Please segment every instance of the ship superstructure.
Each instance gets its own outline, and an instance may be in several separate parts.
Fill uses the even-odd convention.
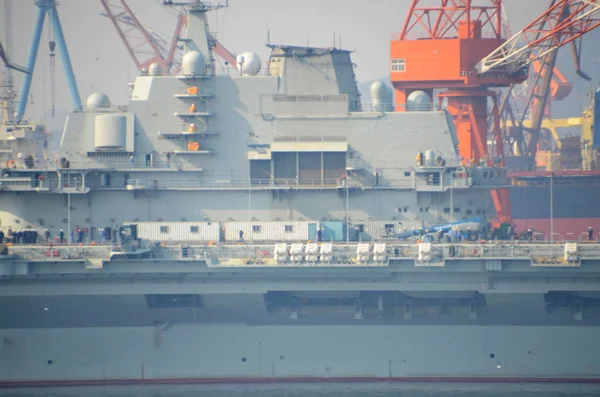
[[[29,145],[14,146],[19,139],[5,139],[0,197],[0,216],[4,233],[38,230],[37,242],[13,237],[0,259],[0,385],[63,384],[183,381],[406,379],[596,379],[598,347],[590,342],[598,332],[597,297],[600,250],[596,245],[499,244],[485,240],[490,190],[508,186],[504,167],[459,166],[456,132],[447,112],[419,101],[406,103],[406,112],[387,112],[382,86],[374,86],[376,102],[365,104],[358,93],[349,50],[273,45],[265,73],[256,54],[245,53],[237,58],[239,72],[216,75],[205,14],[211,7],[199,2],[190,6],[181,74],[167,77],[156,64],[136,79],[127,107],[114,107],[103,93],[91,94],[82,110],[69,114],[57,156],[44,152],[44,140],[25,140]],[[468,224],[477,217],[478,230],[460,230],[479,242],[428,234],[418,241],[411,230],[427,230],[436,225]]]

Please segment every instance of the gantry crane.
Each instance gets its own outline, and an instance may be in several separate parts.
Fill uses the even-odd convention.
[[[82,110],[82,106],[74,74],[58,14],[56,0],[36,0],[35,3],[38,9],[38,13],[34,27],[32,40],[28,57],[27,68],[29,73],[25,75],[21,88],[15,120],[20,121],[24,115],[27,103],[38,51],[45,18],[48,15],[50,25],[55,36],[55,40],[50,41],[50,48],[52,58],[56,46],[60,56],[73,104],[73,109],[76,111]],[[53,86],[53,80],[51,80],[51,86]]]
[[[520,127],[531,128],[531,106],[527,106],[533,94],[539,90],[536,77],[541,73],[542,63],[540,59],[533,59],[528,79],[521,84],[513,85],[503,93],[499,110],[503,140],[504,152],[506,157],[511,160],[509,165],[511,169],[529,168],[527,166],[534,162],[522,156],[525,144],[519,137],[525,137]],[[556,65],[552,71],[550,83],[550,98],[554,101],[564,100],[571,93],[573,86],[565,77]],[[560,141],[556,140],[551,131],[543,125],[539,133],[539,150],[549,150],[555,145],[560,145]],[[513,36],[508,18],[503,6],[502,13],[503,22],[502,27],[508,38]],[[551,118],[551,103],[549,100],[543,113],[545,119]],[[488,118],[489,131],[493,131],[493,121],[491,117]],[[588,78],[580,70],[575,70],[581,77]],[[576,69],[578,69],[578,64],[576,60]]]
[[[155,33],[144,27],[137,18],[125,0],[100,0],[107,16],[111,21],[135,64],[138,70],[147,69],[151,63],[158,63],[166,73],[173,74],[178,72],[179,66],[175,58],[180,38],[184,28],[187,24],[187,16],[183,10],[177,15],[177,22],[173,36],[169,45],[167,47],[167,41]],[[217,40],[210,34],[209,38],[213,51],[229,64],[237,68],[236,57],[231,53]],[[174,6],[173,2],[163,2],[167,5]]]
[[[513,103],[508,95],[503,99],[500,112],[503,131],[505,153],[521,160],[512,163],[518,169],[534,170],[539,164],[537,157],[538,150],[552,150],[554,145],[560,145],[560,141],[550,134],[544,134],[543,120],[550,117],[550,100],[562,100],[572,91],[572,84],[568,83],[555,65],[557,55],[556,51],[532,62],[533,69],[530,75],[529,91],[523,103]],[[574,61],[576,74],[590,82],[589,77],[581,71],[581,64],[580,59],[582,35],[570,42]]]
[[[391,80],[396,92],[396,109],[402,111],[411,93],[418,90],[425,91],[432,99],[434,90],[446,89],[437,95],[440,103],[446,99],[448,112],[453,116],[459,143],[459,154],[466,163],[482,163],[504,165],[504,153],[500,125],[497,93],[488,88],[509,87],[527,80],[529,66],[535,59],[544,59],[543,68],[551,70],[555,65],[549,57],[556,54],[556,50],[598,26],[599,22],[596,17],[600,8],[600,0],[554,0],[548,9],[525,28],[506,41],[502,36],[502,0],[441,0],[441,5],[432,7],[421,4],[422,0],[413,0],[399,38],[391,43]],[[511,222],[509,197],[506,188],[492,191],[498,223]],[[492,98],[492,110],[495,154],[491,156],[487,149],[487,138],[488,98]],[[534,94],[541,104],[540,109],[545,109],[548,91]],[[425,36],[414,37],[418,26],[425,29]],[[533,132],[531,141],[537,143],[537,136]],[[541,72],[545,79],[549,78],[550,73]]]

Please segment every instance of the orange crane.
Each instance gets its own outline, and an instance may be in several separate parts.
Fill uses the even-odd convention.
[[[482,163],[504,165],[504,153],[500,125],[497,95],[491,88],[509,87],[527,80],[529,65],[536,59],[544,59],[544,71],[555,66],[549,57],[555,56],[557,49],[600,25],[596,17],[600,9],[600,0],[553,0],[548,10],[507,41],[502,35],[502,0],[440,0],[441,4],[433,7],[419,4],[426,1],[413,0],[399,38],[391,42],[391,80],[395,89],[397,110],[402,111],[413,91],[423,91],[433,99],[434,90],[446,90],[437,94],[440,104],[446,99],[448,111],[453,118],[459,143],[458,152],[465,162],[478,164]],[[508,189],[497,189],[492,192],[498,223],[511,222]],[[487,148],[487,133],[488,101],[492,98],[492,109],[494,141],[494,156],[489,155]],[[547,96],[547,91],[536,94],[544,110]],[[420,37],[414,37],[419,27],[425,31]],[[550,73],[542,73],[545,79],[549,79]]]
[[[125,0],[100,0],[105,12],[105,16],[109,18],[127,49],[138,70],[147,69],[151,63],[157,63],[170,74],[178,73],[180,65],[175,59],[178,43],[184,28],[187,24],[187,16],[183,11],[178,14],[176,26],[170,45],[157,34],[146,28],[141,24]],[[237,68],[236,57],[230,52],[212,35],[208,37],[213,51],[229,64]]]

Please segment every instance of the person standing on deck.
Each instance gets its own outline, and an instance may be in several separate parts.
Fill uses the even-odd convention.
[[[589,241],[593,241],[594,239],[594,232],[592,227],[590,226],[588,229],[588,239]]]

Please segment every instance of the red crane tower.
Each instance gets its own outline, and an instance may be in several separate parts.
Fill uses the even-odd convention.
[[[413,0],[399,39],[391,41],[391,79],[396,95],[396,110],[403,111],[411,93],[418,90],[423,91],[433,98],[434,90],[446,90],[437,94],[439,101],[447,100],[447,109],[453,118],[459,143],[459,154],[465,162],[479,164],[484,160],[489,164],[504,165],[503,143],[500,131],[496,92],[489,89],[508,87],[523,82],[528,76],[528,67],[531,62],[551,54],[557,49],[598,26],[598,21],[594,17],[600,9],[600,0],[554,0],[544,14],[514,36],[507,40],[502,37],[502,0],[440,0],[440,6],[429,7],[422,5],[422,0]],[[510,205],[506,188],[492,191],[498,223],[510,222]],[[492,98],[492,113],[494,120],[495,152],[493,157],[488,155],[487,138],[488,98]],[[552,62],[545,62],[545,67],[553,67]],[[418,35],[417,28],[424,30],[424,34]],[[545,101],[540,108],[545,108]]]
[[[182,9],[177,16],[177,21],[174,33],[170,44],[158,35],[142,25],[125,0],[100,0],[105,11],[105,15],[110,19],[136,66],[138,70],[147,69],[151,63],[158,63],[168,73],[173,74],[178,72],[179,66],[175,60],[178,42],[187,23],[187,16]],[[209,34],[209,40],[213,51],[233,67],[238,68],[235,56],[230,52],[213,36]]]

